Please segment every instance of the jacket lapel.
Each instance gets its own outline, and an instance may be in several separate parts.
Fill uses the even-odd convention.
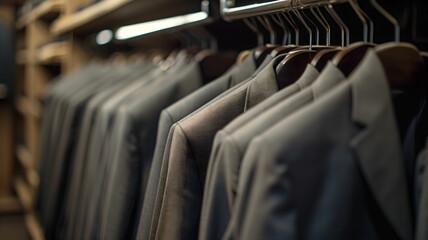
[[[276,66],[284,57],[282,54],[273,60],[262,70],[260,72],[251,82],[247,90],[246,98],[245,103],[245,111],[261,102],[278,91],[277,77],[275,70]]]
[[[410,208],[409,193],[405,176],[405,167],[399,139],[399,136],[393,110],[387,81],[381,64],[374,51],[369,51],[358,68],[349,78],[352,88],[352,119],[360,126],[364,127],[352,140],[350,144],[355,153],[364,176],[371,192],[383,213],[400,238],[404,240],[411,239],[412,235],[412,222]]]

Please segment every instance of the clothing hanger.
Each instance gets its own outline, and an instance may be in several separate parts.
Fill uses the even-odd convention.
[[[270,15],[274,23],[282,29],[284,34],[283,35],[282,42],[280,43],[284,46],[285,45],[287,45],[287,43],[289,35],[289,30],[282,20],[278,15],[279,14],[272,14],[274,15]]]
[[[311,65],[315,67],[319,72],[321,72],[330,60],[339,52],[343,50],[342,48],[333,48],[331,49],[327,49],[319,51],[313,58],[311,62]]]
[[[378,3],[376,0],[370,0],[371,5],[388,21],[393,25],[394,29],[394,40],[395,42],[399,42],[400,40],[400,26],[397,20],[380,5]]]
[[[295,39],[295,44],[291,45],[291,32],[289,35],[287,41],[290,43],[287,45],[278,47],[273,50],[272,49],[271,56],[275,57],[281,54],[285,54],[290,52],[298,47],[299,35],[299,30],[295,23],[293,19],[289,17],[283,12],[281,14],[277,14],[278,19],[280,23],[280,25],[286,25],[286,22],[291,25],[291,26],[294,30],[296,38]],[[286,19],[283,22],[282,19]],[[282,16],[283,18],[280,17]]]
[[[373,43],[374,29],[374,23],[370,17],[363,11],[359,5],[357,0],[353,0],[353,1],[355,4],[355,6],[359,11],[364,18],[368,21],[368,25],[367,28],[368,32],[367,36],[368,36],[367,42],[372,43]]]
[[[326,41],[325,45],[328,46],[330,46],[330,38],[331,34],[330,33],[331,29],[328,23],[320,11],[318,7],[316,7],[317,13],[314,9],[314,7],[310,7],[310,11],[312,14],[318,21],[324,29],[326,33]]]
[[[387,43],[376,46],[374,49],[382,64],[384,68],[389,83],[391,87],[412,87],[420,85],[424,81],[425,64],[421,55],[418,49],[413,45],[409,43],[400,43],[390,42],[392,43]]]
[[[312,45],[311,48],[312,50],[321,51],[327,49],[331,49],[330,43],[326,43],[325,45],[320,45],[319,42],[319,32],[320,32],[317,25],[302,11],[303,16],[305,16],[314,27],[315,25],[316,38],[315,43],[316,41],[316,45]],[[321,18],[321,17],[318,16],[313,9],[313,7],[311,7],[311,12],[315,17],[315,19],[321,24],[319,25],[323,26],[325,30],[326,28],[326,32],[328,32],[329,27],[325,24]],[[296,49],[304,49],[309,47],[307,46],[301,46]]]
[[[206,83],[219,77],[229,68],[235,63],[236,59],[236,52],[220,52],[216,50],[217,45],[216,38],[203,28],[199,27],[194,29],[199,37],[204,37],[200,40],[206,42],[201,44],[202,47],[209,47],[209,49],[205,49],[200,51],[194,55],[194,59],[199,65],[201,72],[202,78],[204,81]]]
[[[276,71],[278,86],[280,90],[294,83],[303,73],[307,65],[312,59],[316,53],[316,51],[312,49],[312,31],[300,13],[295,9],[293,1],[290,2],[291,10],[302,23],[305,27],[309,34],[309,44],[308,49],[299,49],[289,53],[276,67]]]
[[[368,42],[368,35],[369,31],[367,21],[364,16],[361,12],[360,10],[361,10],[358,6],[358,4],[353,0],[349,0],[347,1],[360,20],[363,26],[363,42]]]
[[[332,60],[333,64],[338,67],[345,76],[349,76],[349,75],[355,68],[358,65],[368,49],[374,47],[375,45],[370,43],[362,42],[358,42],[354,43],[349,45],[349,46],[342,50],[336,53]]]
[[[336,12],[331,4],[330,4],[326,6],[325,5],[325,9],[333,19],[339,26],[341,30],[341,37],[342,47],[348,46],[350,43],[350,33],[349,29],[340,17]]]
[[[314,57],[311,62],[311,65],[315,67],[317,70],[321,72],[327,64],[329,60],[330,60],[334,57],[336,53],[342,50],[343,48],[336,47],[336,48],[327,49],[319,51]],[[330,26],[323,16],[319,8],[317,6],[316,8],[320,17],[324,22],[327,33],[326,40],[326,45],[330,45],[329,32],[331,28]],[[338,25],[341,29],[342,35],[342,40],[341,44],[342,46],[346,43],[344,43],[345,39],[343,33],[344,35],[344,28],[333,16],[333,19]],[[313,11],[312,7],[311,10]]]
[[[365,15],[360,12],[361,9],[356,6],[354,0],[349,0],[349,2],[358,17],[364,26],[363,31],[363,42],[357,42],[352,44],[348,46],[343,50],[336,53],[332,60],[332,63],[337,66],[346,77],[351,73],[360,62],[363,57],[368,49],[375,46],[371,43],[367,43],[368,35],[368,26],[366,20],[363,16]]]
[[[258,26],[257,28],[257,23],[255,19],[244,19],[244,23],[254,32],[257,34],[258,42],[258,46],[254,51],[254,55],[255,59],[256,67],[259,67],[263,62],[266,57],[275,47],[271,46],[264,46],[264,38],[262,33],[260,32]]]

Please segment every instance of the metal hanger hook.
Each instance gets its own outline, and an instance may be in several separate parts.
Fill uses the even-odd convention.
[[[399,42],[400,40],[400,26],[396,18],[395,18],[388,12],[375,0],[370,0],[371,5],[388,21],[394,26],[394,40],[395,42]]]
[[[300,30],[299,29],[291,16],[289,12],[284,13],[283,11],[281,14],[285,19],[291,26],[293,29],[295,33],[295,44],[298,45],[299,45]],[[289,43],[291,44],[291,38],[288,40],[290,41]]]
[[[312,36],[313,36],[311,28],[308,25],[303,18],[299,11],[297,10],[296,9],[295,4],[294,6],[295,1],[292,0],[290,4],[291,5],[291,9],[292,11],[302,23],[308,32],[309,34],[309,50],[312,50]]]
[[[271,44],[275,44],[276,40],[276,34],[272,27],[272,26],[269,20],[266,16],[260,16],[262,17],[257,17],[257,18],[263,27],[269,32],[270,36],[270,42]]]
[[[367,21],[364,17],[362,13],[361,13],[357,4],[354,0],[348,0],[348,2],[357,16],[359,18],[363,25],[363,40],[364,42],[368,42],[368,26]]]
[[[283,30],[284,34],[282,43],[283,45],[287,45],[288,40],[289,36],[289,30],[285,24],[282,20],[279,14],[275,14],[271,16],[274,22]]]
[[[336,12],[331,4],[328,5],[324,7],[336,23],[337,24],[338,24],[341,29],[341,37],[342,47],[349,45],[350,41],[350,34],[349,29],[340,17]]]
[[[256,25],[258,24],[254,22],[254,19],[243,19],[244,23],[255,33],[257,34],[257,40],[258,46],[262,46],[264,43],[264,38],[262,33],[261,33]]]
[[[331,40],[331,28],[328,22],[323,15],[318,6],[314,8],[318,11],[317,12],[316,14],[315,9],[311,7],[311,11],[321,24],[325,29],[326,33],[326,45],[329,46],[331,45],[330,38]]]

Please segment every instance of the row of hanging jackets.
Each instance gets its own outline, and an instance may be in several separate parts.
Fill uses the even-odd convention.
[[[295,52],[274,53],[261,56],[258,50],[251,50],[220,76],[211,81],[205,75],[209,68],[202,67],[200,59],[184,51],[158,65],[146,59],[126,66],[92,62],[71,74],[61,77],[48,91],[44,100],[41,143],[40,184],[38,207],[41,222],[47,239],[302,239],[428,239],[428,175],[423,172],[428,159],[424,149],[427,135],[426,74],[416,74],[418,66],[425,68],[422,55],[410,45],[401,44],[400,56],[388,55],[396,43],[366,48],[361,54],[349,55],[346,61],[336,61],[332,55],[320,65],[301,61],[299,67],[281,71]]]

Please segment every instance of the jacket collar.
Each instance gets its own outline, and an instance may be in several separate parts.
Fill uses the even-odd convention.
[[[278,88],[276,72],[275,68],[279,62],[283,59],[285,55],[280,55],[275,58],[265,67],[253,78],[249,85],[247,89],[245,108],[243,109],[247,110],[252,107],[256,105],[267,98],[280,90]],[[260,69],[263,64],[258,68]]]
[[[233,86],[246,79],[250,77],[256,70],[256,66],[255,59],[253,55],[254,54],[251,54],[245,58],[240,64],[236,65],[229,70],[230,78],[231,76],[229,86]]]
[[[306,68],[301,77],[297,80],[295,84],[301,89],[303,89],[308,86],[312,84],[313,82],[319,75],[320,74],[316,68],[310,64],[308,64]]]
[[[410,208],[410,202],[408,196],[409,192],[407,186],[405,175],[403,155],[401,149],[395,116],[390,97],[390,93],[386,77],[381,63],[374,51],[370,50],[368,52],[357,68],[351,75],[349,79],[352,91],[352,120],[363,129],[351,140],[351,147],[355,152],[364,176],[367,182],[369,189],[380,208],[399,237],[404,240],[411,239],[412,235],[412,222]]]
[[[346,78],[343,74],[333,63],[329,62],[312,85],[312,91],[315,99],[322,95],[336,85],[346,79]]]

